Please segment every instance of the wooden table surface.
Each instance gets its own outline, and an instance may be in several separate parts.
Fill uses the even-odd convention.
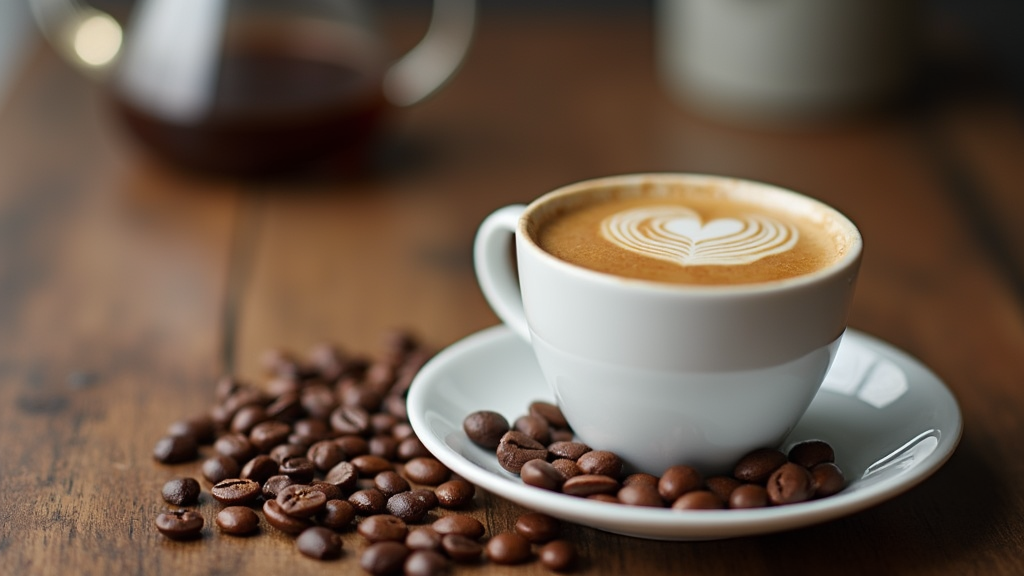
[[[152,448],[170,422],[205,411],[214,401],[213,383],[225,372],[262,384],[261,353],[276,346],[302,353],[327,340],[355,353],[377,354],[390,330],[403,327],[437,349],[497,322],[476,286],[469,250],[476,226],[488,212],[573,181],[615,173],[670,170],[725,174],[777,183],[819,197],[851,215],[866,237],[866,255],[850,324],[913,354],[938,374],[959,399],[965,433],[951,460],[923,484],[874,508],[817,526],[761,536],[709,542],[659,542],[616,536],[581,526],[565,528],[584,558],[579,573],[792,574],[1024,574],[1024,278],[1024,195],[1024,136],[1019,109],[997,83],[968,83],[962,69],[939,68],[926,98],[900,113],[798,132],[753,131],[704,121],[673,104],[656,83],[647,13],[484,14],[474,49],[459,77],[436,98],[394,118],[389,157],[379,172],[357,179],[311,177],[250,183],[185,175],[153,161],[112,119],[101,92],[43,48],[33,59],[0,113],[0,574],[356,574],[361,537],[347,533],[343,559],[325,564],[299,556],[290,539],[271,529],[249,540],[222,536],[211,524],[218,505],[206,495],[200,508],[209,526],[199,542],[169,542],[154,527],[163,482],[176,474],[198,475],[198,463],[169,466],[153,461]],[[509,529],[522,508],[482,492],[470,510],[493,533]],[[520,567],[458,566],[453,573],[543,574],[537,562]]]

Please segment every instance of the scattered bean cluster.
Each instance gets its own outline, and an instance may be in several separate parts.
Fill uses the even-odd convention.
[[[537,400],[529,405],[528,414],[518,417],[511,426],[505,417],[494,411],[483,410],[471,413],[463,421],[464,431],[475,444],[495,452],[498,462],[505,470],[519,475],[525,484],[570,495],[612,503],[653,507],[667,507],[678,510],[721,509],[744,509],[791,504],[833,495],[844,489],[845,479],[835,460],[834,449],[822,440],[809,440],[795,444],[786,453],[773,448],[758,449],[744,456],[736,465],[731,475],[702,476],[699,471],[687,465],[670,466],[660,477],[644,473],[625,473],[622,458],[609,451],[595,450],[573,439],[573,433],[557,406]]]
[[[332,345],[318,346],[304,361],[282,351],[270,351],[264,361],[271,378],[262,389],[227,376],[216,384],[216,403],[208,413],[174,422],[153,448],[156,461],[173,464],[202,460],[200,470],[210,496],[221,505],[214,522],[222,534],[246,536],[260,532],[261,519],[275,530],[292,536],[300,554],[327,561],[344,555],[341,533],[355,531],[366,541],[358,562],[368,574],[434,575],[449,572],[451,563],[478,563],[484,558],[499,564],[518,564],[534,558],[534,547],[542,565],[559,572],[573,568],[576,552],[570,543],[558,538],[558,521],[532,512],[519,518],[515,529],[484,540],[485,527],[471,515],[454,511],[473,504],[476,488],[455,475],[429,453],[415,435],[407,420],[405,396],[413,376],[432,354],[407,333],[394,334],[380,359],[348,356]],[[194,477],[175,477],[162,486],[162,499],[175,507],[157,514],[156,527],[164,536],[177,540],[201,540],[205,519],[194,506],[199,503],[203,489]]]

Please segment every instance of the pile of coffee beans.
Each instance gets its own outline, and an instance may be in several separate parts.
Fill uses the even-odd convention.
[[[407,421],[405,396],[413,376],[432,354],[407,332],[394,333],[380,358],[346,355],[336,346],[320,345],[305,359],[282,351],[271,351],[264,358],[269,380],[261,388],[227,376],[215,384],[215,403],[208,412],[172,423],[153,448],[154,459],[168,465],[195,462],[209,496],[221,506],[213,521],[220,534],[243,537],[258,534],[262,523],[293,538],[299,554],[326,561],[344,556],[342,533],[356,532],[366,543],[359,556],[359,563],[368,574],[434,575],[449,572],[452,563],[520,564],[536,558],[553,571],[571,570],[577,558],[572,544],[558,537],[558,521],[533,512],[518,519],[516,529],[485,539],[485,526],[465,511],[473,505],[477,488],[453,474],[424,448]],[[156,529],[173,540],[202,540],[205,520],[198,508],[204,490],[198,479],[179,475],[167,481],[162,490],[163,501],[173,506],[157,514]]]
[[[731,475],[704,477],[695,468],[682,464],[670,467],[659,476],[643,473],[626,473],[621,457],[609,451],[595,450],[576,440],[558,406],[537,400],[529,405],[527,414],[520,416],[511,424],[499,413],[487,410],[474,411],[463,420],[463,428],[470,440],[487,450],[494,450],[499,464],[507,471],[519,475],[525,484],[570,495],[612,503],[653,507],[666,507],[677,510],[718,509],[744,509],[791,504],[834,495],[843,489],[846,480],[836,465],[834,449],[822,440],[809,440],[795,444],[786,453],[773,448],[758,449],[741,458],[736,464]]]

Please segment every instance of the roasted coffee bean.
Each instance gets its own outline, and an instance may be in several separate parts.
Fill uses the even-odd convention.
[[[154,447],[153,452],[154,459],[162,463],[169,464],[188,462],[197,459],[199,454],[197,440],[192,436],[188,435],[186,436],[166,436],[157,441]]]
[[[627,505],[649,507],[661,507],[665,505],[657,487],[646,484],[632,484],[634,485],[624,486],[617,492],[616,497],[620,503]]]
[[[582,473],[574,460],[563,459],[556,459],[550,463],[560,473],[564,480],[580,475]]]
[[[324,507],[316,517],[317,522],[321,525],[336,531],[344,530],[350,527],[356,515],[355,509],[348,501],[337,499],[331,499],[326,502]]]
[[[703,485],[703,480],[700,474],[695,468],[685,465],[672,466],[665,470],[658,482],[658,492],[665,501],[670,502],[676,501],[679,497],[688,492],[701,488]]]
[[[405,464],[404,471],[405,475],[413,482],[420,484],[435,486],[440,484],[448,479],[451,473],[448,468],[435,458],[431,457],[418,457],[410,460]]]
[[[565,480],[561,473],[552,464],[540,459],[534,459],[523,464],[520,470],[520,477],[525,484],[552,491],[558,491],[562,486]]]
[[[598,494],[607,494],[609,495],[617,493],[620,488],[619,482],[610,476],[591,474],[581,474],[565,481],[562,487],[562,492],[569,495],[576,496],[585,497]]]
[[[808,500],[814,495],[814,478],[806,468],[797,464],[787,462],[774,471],[768,480],[766,487],[769,500],[774,505],[792,504]]]
[[[239,479],[228,479],[215,484],[210,490],[211,495],[219,502],[226,505],[239,505],[248,503],[253,501],[261,495],[262,491],[260,485],[255,480]]]
[[[226,479],[239,477],[240,471],[240,465],[232,458],[218,454],[204,460],[201,469],[203,477],[214,484]]]
[[[445,508],[459,508],[467,505],[472,502],[475,495],[475,489],[474,485],[467,481],[460,479],[453,479],[438,485],[434,491],[439,505]]]
[[[316,526],[305,529],[296,539],[296,547],[303,555],[320,560],[332,559],[340,557],[342,552],[342,541],[336,533],[327,528]]]
[[[787,462],[787,456],[776,449],[764,448],[753,451],[741,458],[734,469],[733,476],[743,482],[764,484],[775,470]]]
[[[430,457],[431,454],[417,437],[408,437],[400,441],[396,450],[396,458],[404,462],[417,457]]]
[[[470,516],[462,514],[450,514],[440,518],[432,523],[431,526],[434,530],[443,535],[455,534],[476,540],[480,539],[485,533],[485,528],[481,522]]]
[[[835,454],[833,448],[826,442],[819,440],[809,440],[798,443],[791,448],[788,453],[788,460],[804,467],[810,469],[819,464],[826,463],[833,463],[835,460]]]
[[[162,486],[162,495],[165,501],[176,506],[187,506],[197,503],[201,492],[200,484],[195,479],[188,477],[171,479]]]
[[[392,437],[383,435],[375,435],[369,439],[368,444],[369,454],[389,460],[393,460],[397,459],[398,441]]]
[[[306,458],[312,462],[317,471],[326,473],[339,463],[345,460],[347,456],[342,448],[335,442],[331,440],[321,440],[311,445],[306,453]]]
[[[393,470],[393,466],[391,462],[384,458],[370,454],[364,454],[350,459],[351,464],[355,467],[361,477],[372,478],[377,474],[384,471]]]
[[[705,480],[705,485],[707,489],[713,492],[724,501],[728,502],[731,494],[733,490],[743,484],[738,480],[729,476],[719,475],[710,477]]]
[[[834,495],[841,491],[845,485],[845,479],[841,470],[833,462],[825,462],[816,465],[810,470],[813,478],[814,494],[814,498],[821,498]]]
[[[206,415],[196,417],[177,421],[173,423],[167,428],[167,436],[190,436],[200,445],[210,444],[216,439],[216,425],[211,417]]]
[[[361,436],[353,435],[343,435],[334,440],[344,451],[348,458],[352,458],[369,453],[369,449],[367,440]]]
[[[641,485],[646,485],[657,488],[659,481],[659,477],[646,473],[634,473],[625,477],[622,481],[622,486]]]
[[[349,462],[340,462],[329,470],[324,477],[324,481],[333,484],[346,493],[351,491],[356,487],[359,476],[355,466]]]
[[[270,451],[268,455],[279,464],[285,460],[294,457],[302,456],[307,453],[307,448],[302,445],[289,443],[285,442],[274,446]]]
[[[370,429],[374,435],[384,435],[391,436],[393,427],[398,423],[398,419],[394,415],[384,412],[378,412],[371,415],[370,422]]]
[[[525,463],[533,459],[547,460],[547,450],[543,445],[524,433],[513,430],[502,435],[496,451],[499,464],[506,470],[512,473],[518,474]]]
[[[442,535],[429,527],[421,527],[409,531],[405,540],[405,545],[412,550],[425,550],[438,551],[442,550]]]
[[[300,402],[308,415],[312,418],[322,420],[329,418],[333,410],[339,405],[334,393],[327,385],[321,383],[317,383],[304,387],[300,392]]]
[[[387,500],[386,509],[389,513],[409,523],[418,522],[424,518],[430,510],[437,506],[438,499],[430,490],[418,489],[395,494]]]
[[[522,564],[531,558],[531,544],[522,536],[514,532],[505,532],[496,535],[489,540],[485,546],[485,553],[491,561],[497,564],[507,565]]]
[[[178,540],[188,540],[200,537],[204,522],[203,517],[197,512],[190,510],[177,510],[160,513],[156,519],[156,525],[158,530],[165,536],[171,539]]]
[[[330,483],[320,480],[314,480],[308,485],[313,489],[322,492],[328,500],[337,499],[343,499],[346,495],[340,488]]]
[[[574,441],[575,437],[573,432],[570,430],[556,429],[552,429],[551,434],[551,442],[563,442]]]
[[[385,496],[389,498],[399,493],[409,491],[411,488],[409,482],[403,477],[396,472],[389,470],[377,474],[374,478],[374,487],[381,491]]]
[[[404,562],[411,552],[401,542],[383,541],[369,545],[362,553],[360,557],[360,566],[368,573],[374,576],[396,575],[402,573]]]
[[[564,572],[572,570],[576,562],[577,554],[575,547],[569,542],[565,540],[554,540],[546,544],[539,549],[538,554],[541,564],[548,569],[557,572]]]
[[[269,418],[264,407],[258,404],[251,404],[240,408],[234,415],[231,421],[230,428],[231,432],[239,433],[248,435],[255,425],[268,420]]]
[[[768,498],[766,489],[760,484],[742,484],[731,491],[727,500],[729,508],[738,509],[760,508],[768,505]]]
[[[253,480],[262,485],[271,477],[278,473],[278,463],[268,456],[260,454],[248,461],[242,468],[239,477],[243,479],[248,479]]]
[[[281,474],[270,477],[264,483],[262,487],[262,494],[265,499],[276,499],[277,495],[284,489],[296,483],[293,479],[285,475]]]
[[[309,483],[314,479],[316,471],[314,464],[304,456],[297,456],[288,458],[281,462],[279,466],[279,472],[290,477],[298,483]]]
[[[258,451],[248,439],[245,435],[233,433],[221,436],[215,441],[213,447],[217,453],[233,459],[241,465],[257,455]]]
[[[404,562],[403,569],[404,576],[439,576],[448,572],[448,561],[443,555],[438,552],[430,550],[417,550],[411,552]]]
[[[596,494],[592,494],[584,498],[591,500],[608,503],[615,504],[621,504],[616,496],[612,494],[600,493]]]
[[[296,442],[308,446],[314,444],[319,441],[333,438],[335,434],[326,422],[322,420],[309,418],[303,418],[296,421],[293,425],[293,436],[302,439],[302,442]]]
[[[325,506],[327,499],[323,492],[308,485],[295,484],[285,488],[278,493],[276,500],[283,512],[290,516],[300,518],[309,518],[320,512]]]
[[[259,527],[259,517],[252,509],[245,506],[229,506],[220,510],[215,518],[215,522],[222,532],[233,535],[249,535],[255,533]]]
[[[464,563],[474,562],[478,560],[483,552],[483,545],[475,539],[458,534],[446,534],[442,536],[442,547],[446,555],[454,561]]]
[[[278,394],[277,398],[268,405],[266,409],[268,416],[280,422],[295,422],[304,416],[305,412],[301,405],[298,390],[282,390]],[[289,380],[275,380],[278,382],[286,382],[291,385],[297,387],[296,382]]]
[[[676,510],[711,510],[724,508],[725,504],[719,497],[709,490],[694,490],[685,493],[672,503],[671,509]]]
[[[540,443],[546,445],[551,443],[551,433],[550,426],[546,420],[538,416],[525,415],[517,418],[513,424],[513,429],[523,433]]]
[[[615,454],[609,451],[599,450],[592,450],[579,457],[576,462],[582,474],[602,475],[614,478],[618,478],[621,473],[623,465],[621,458]]]
[[[537,544],[544,543],[557,538],[561,529],[561,525],[560,521],[549,515],[537,512],[530,512],[522,515],[517,518],[514,529],[520,535],[531,543]]]
[[[263,508],[264,517],[268,524],[281,531],[288,534],[298,534],[314,524],[310,519],[293,517],[285,513],[276,500],[268,500],[263,503]]]
[[[345,435],[363,435],[369,430],[370,418],[369,412],[364,408],[360,406],[345,405],[337,408],[330,414],[330,422],[331,426],[337,433]]]
[[[568,429],[569,425],[562,412],[558,406],[547,402],[539,401],[535,401],[530,404],[528,408],[529,414],[540,417],[546,420],[551,427],[562,429]]]
[[[408,529],[406,524],[402,519],[390,514],[379,514],[364,518],[357,526],[357,532],[370,542],[392,541],[399,542],[404,542],[408,533]]]
[[[549,454],[549,458],[555,459],[558,458],[563,458],[575,461],[592,449],[584,443],[573,441],[557,441],[552,443],[547,447]]]
[[[384,512],[388,500],[380,491],[375,488],[371,488],[356,491],[349,496],[348,501],[356,510],[358,514],[366,516]]]
[[[510,426],[505,417],[495,411],[481,410],[470,414],[463,420],[463,429],[471,441],[483,448],[493,450],[497,448],[503,436],[510,430]]]

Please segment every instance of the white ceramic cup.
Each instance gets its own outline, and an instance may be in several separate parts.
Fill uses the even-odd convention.
[[[593,448],[615,451],[631,469],[659,475],[670,465],[690,464],[709,474],[730,470],[738,459],[755,448],[778,445],[802,416],[821,384],[845,330],[862,251],[861,236],[855,225],[838,211],[806,196],[765,184],[722,177],[679,174],[635,174],[585,181],[554,190],[529,204],[503,207],[486,218],[478,230],[474,250],[476,272],[483,294],[504,323],[531,345],[548,384],[578,438]],[[788,211],[818,214],[847,240],[846,253],[823,269],[803,276],[755,284],[701,287],[630,279],[593,271],[559,259],[541,249],[531,234],[542,215],[584,195],[603,194],[610,190],[710,184],[727,195],[768,203]]]

